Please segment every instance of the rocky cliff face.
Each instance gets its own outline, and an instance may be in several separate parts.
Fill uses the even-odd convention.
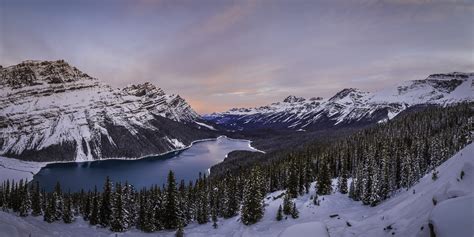
[[[414,106],[430,104],[446,105],[466,101],[474,101],[473,81],[474,73],[460,73],[433,74],[423,80],[407,81],[393,87],[371,93],[352,88],[344,89],[327,100],[320,97],[313,97],[309,99],[293,96],[289,96],[282,101],[256,108],[236,108],[223,113],[215,113],[203,117],[207,120],[232,130],[268,129],[266,128],[297,130],[314,130],[348,126],[357,126],[382,122],[391,119],[406,109]]]
[[[164,152],[184,147],[194,140],[216,136],[207,127],[201,126],[200,117],[179,95],[169,95],[150,83],[129,86],[122,89],[115,89],[84,73],[62,60],[56,61],[26,61],[19,64],[0,69],[0,155],[28,160],[43,161],[82,161],[115,157],[125,157],[132,158]]]

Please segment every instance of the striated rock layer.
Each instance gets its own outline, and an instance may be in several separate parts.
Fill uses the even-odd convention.
[[[127,158],[134,158],[182,148],[196,140],[215,136],[200,118],[187,102],[178,95],[168,95],[162,90],[149,83],[128,86],[122,89],[115,89],[84,73],[62,60],[56,61],[25,61],[19,64],[0,69],[0,155],[35,161],[83,161],[114,157]]]

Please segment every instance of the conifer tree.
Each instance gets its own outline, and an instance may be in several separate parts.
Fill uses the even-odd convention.
[[[330,194],[332,190],[331,183],[331,178],[328,165],[327,165],[326,161],[322,161],[321,167],[317,177],[317,186],[316,184],[317,190],[317,194],[321,195],[325,195]]]
[[[283,217],[282,212],[282,207],[280,204],[277,212],[276,220],[279,221],[281,221]]]
[[[127,217],[125,218],[127,229],[131,227],[136,225],[138,208],[136,204],[134,187],[126,182],[124,187],[123,185],[123,197],[124,209]]]
[[[72,201],[70,195],[68,195],[65,199],[64,201],[63,212],[62,218],[65,224],[66,223],[72,223],[74,219],[74,216],[72,210]]]
[[[112,217],[112,185],[111,181],[107,175],[106,180],[104,186],[104,190],[102,194],[102,200],[100,204],[99,219],[99,223],[102,227],[106,227],[110,225],[111,215]]]
[[[299,176],[298,167],[295,161],[291,160],[290,162],[290,166],[288,172],[287,191],[291,198],[295,198],[298,196],[299,190]]]
[[[38,216],[44,214],[42,213],[41,200],[41,195],[40,190],[39,183],[37,180],[34,185],[32,197],[31,202],[32,200],[32,215],[34,216]]]
[[[291,216],[294,220],[295,219],[299,217],[299,212],[296,207],[296,203],[293,203],[293,206],[291,212]]]
[[[291,213],[292,206],[292,202],[289,195],[286,193],[283,200],[283,213],[286,215],[290,215]]]
[[[128,225],[127,221],[128,217],[127,214],[129,213],[125,210],[124,199],[123,190],[121,184],[117,183],[115,188],[115,192],[113,196],[112,210],[112,214],[111,216],[112,218],[110,224],[111,228],[110,229],[115,232],[122,232],[127,230],[128,229]]]
[[[260,175],[260,169],[256,166],[251,172],[250,178],[245,180],[244,191],[242,205],[242,222],[246,225],[254,224],[259,221],[262,217],[264,212],[263,201],[263,195],[261,192],[261,187],[258,186],[261,184]]]
[[[184,237],[184,230],[182,226],[180,226],[177,230],[175,236],[178,237]]]
[[[97,192],[97,188],[95,185],[95,188],[94,193],[92,197],[92,201],[91,214],[89,219],[91,225],[97,225],[100,223],[99,208],[100,210],[99,195]]]
[[[2,207],[2,210],[6,212],[8,209],[10,205],[10,180],[8,179],[7,178],[3,194],[4,198],[3,197],[4,202],[3,200],[4,203]]]
[[[181,210],[179,210],[178,205],[178,195],[174,173],[171,171],[169,171],[167,180],[166,199],[165,198],[164,212],[163,214],[165,222],[164,223],[165,228],[170,229],[174,229],[179,227],[181,223],[180,222]]]
[[[217,214],[217,210],[215,210],[215,207],[212,212],[211,218],[213,223],[213,226],[216,230],[218,226],[217,221],[218,221]]]
[[[338,189],[340,193],[345,194],[347,193],[347,172],[344,167],[343,170],[341,172],[339,177],[338,178]]]
[[[237,185],[235,180],[230,178],[230,177],[229,173],[227,174],[228,178],[226,178],[224,184],[225,184],[223,202],[223,214],[224,218],[228,218],[232,217],[236,215],[239,209],[239,204],[237,194]]]
[[[26,181],[19,191],[20,195],[20,202],[19,215],[23,217],[26,216],[28,216],[31,206],[31,201],[29,192],[28,185],[27,186],[28,181]]]
[[[81,209],[83,218],[85,221],[88,221],[90,217],[91,213],[92,203],[92,195],[90,191],[89,191],[86,197],[85,204],[84,202],[84,207],[85,208]]]
[[[48,203],[44,211],[44,215],[43,217],[45,222],[51,223],[55,221],[55,215],[54,211],[56,208],[56,201],[53,194],[48,200]]]
[[[308,194],[310,190],[310,185],[313,180],[313,176],[312,171],[313,173],[312,164],[312,159],[308,158],[306,158],[305,169],[304,167],[305,172],[305,176],[304,185],[306,194]]]

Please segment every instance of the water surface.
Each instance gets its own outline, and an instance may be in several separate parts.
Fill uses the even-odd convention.
[[[123,182],[127,181],[138,189],[156,184],[161,185],[166,182],[166,178],[169,170],[173,170],[178,181],[182,179],[186,181],[186,185],[190,180],[194,181],[198,176],[199,172],[203,173],[207,173],[210,167],[224,160],[227,154],[235,150],[246,150],[255,151],[250,145],[250,141],[229,139],[223,136],[215,140],[196,142],[190,148],[162,155],[148,157],[136,160],[106,160],[76,163],[72,162],[68,163],[59,163],[49,164],[41,169],[39,173],[34,176],[33,181],[39,181],[42,187],[49,191],[53,189],[58,180],[61,184],[63,191],[76,191],[94,189],[95,184],[101,190],[105,179],[108,175],[115,182],[119,181]]]

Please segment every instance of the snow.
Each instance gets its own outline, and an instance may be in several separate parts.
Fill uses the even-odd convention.
[[[434,208],[430,215],[430,221],[433,225],[436,236],[443,237],[455,236],[460,237],[472,237],[474,232],[474,195],[450,199],[441,203]]]
[[[294,225],[287,228],[278,236],[282,237],[306,236],[329,237],[326,227],[323,223],[317,222],[306,222],[308,223],[303,223]]]
[[[170,139],[167,137],[164,138],[172,145],[172,149],[174,150],[175,149],[181,149],[186,147],[186,145],[182,143],[182,142],[175,138]]]
[[[339,92],[333,97],[329,99],[321,99],[317,101],[301,99],[291,96],[283,102],[272,103],[272,104],[255,108],[237,108],[221,113],[216,113],[209,115],[203,117],[206,119],[215,121],[218,123],[226,123],[226,120],[238,120],[245,124],[262,122],[266,124],[279,123],[286,124],[288,128],[298,129],[307,127],[313,123],[317,123],[321,116],[325,115],[333,121],[335,125],[348,121],[358,120],[371,115],[378,110],[387,109],[388,113],[381,121],[393,118],[406,109],[411,106],[423,104],[435,104],[443,106],[464,101],[474,101],[474,97],[473,84],[474,74],[459,73],[439,79],[432,77],[422,80],[405,81],[396,85],[374,92],[365,92],[352,88],[343,90]],[[451,81],[452,78],[462,82],[451,92],[448,86],[443,86],[442,83]],[[466,76],[466,78],[459,77],[461,74]]]
[[[14,159],[0,156],[0,184],[7,180],[13,180],[18,181],[21,179],[26,180],[26,179],[31,181],[33,179],[33,175],[37,173],[43,167],[49,163],[43,162],[31,162]]]
[[[473,236],[472,222],[474,186],[474,143],[471,143],[437,168],[439,172],[437,180],[432,180],[431,174],[425,175],[418,183],[408,190],[400,190],[389,199],[374,207],[366,206],[351,199],[346,195],[336,192],[329,195],[319,196],[320,206],[315,206],[310,197],[316,193],[313,182],[310,193],[294,199],[296,206],[300,213],[300,217],[296,219],[288,217],[278,222],[275,218],[278,207],[282,204],[282,198],[277,198],[283,191],[277,191],[265,196],[265,214],[260,222],[250,226],[243,225],[238,216],[228,219],[219,219],[217,229],[213,228],[211,223],[204,225],[192,223],[185,228],[185,235],[190,237],[225,236],[257,236],[261,237],[288,236],[325,236],[318,232],[328,229],[329,236],[366,236],[370,237],[389,236],[409,236],[426,237],[430,236],[428,223],[432,223],[438,236]],[[38,236],[68,236],[72,237],[87,236],[115,236],[115,234],[106,229],[90,226],[80,218],[72,224],[67,224],[56,223],[50,224],[43,222],[41,217],[31,217],[21,218],[9,213],[0,212],[0,233],[7,236],[28,236],[31,232]],[[117,236],[174,236],[174,231],[163,231],[152,233],[144,233],[134,229],[122,233],[117,233]],[[438,202],[435,207],[431,199],[436,198]],[[461,170],[466,174],[460,179]],[[338,214],[333,219],[329,216]],[[332,184],[336,185],[336,178]]]
[[[216,130],[214,127],[204,123],[195,121],[195,123],[199,125],[207,128],[211,130]]]
[[[21,154],[27,150],[40,150],[51,146],[69,142],[76,143],[76,161],[89,161],[94,159],[89,144],[95,142],[100,143],[101,134],[105,136],[111,144],[115,144],[104,125],[106,119],[110,119],[115,125],[123,126],[133,134],[137,134],[137,128],[143,128],[149,130],[157,130],[149,123],[156,115],[168,118],[175,121],[193,121],[200,116],[178,95],[167,95],[160,89],[149,83],[127,87],[123,89],[113,89],[108,85],[88,76],[68,65],[60,62],[51,62],[56,69],[64,69],[64,75],[60,75],[63,82],[55,84],[47,83],[48,77],[43,74],[46,67],[39,61],[26,61],[37,76],[36,85],[23,85],[17,88],[12,88],[0,80],[0,116],[5,118],[0,125],[0,139],[4,142],[0,148],[0,154]],[[4,73],[16,70],[17,65],[1,69]],[[145,96],[141,95],[142,90],[146,92]],[[86,144],[87,152],[84,148],[82,144]]]

